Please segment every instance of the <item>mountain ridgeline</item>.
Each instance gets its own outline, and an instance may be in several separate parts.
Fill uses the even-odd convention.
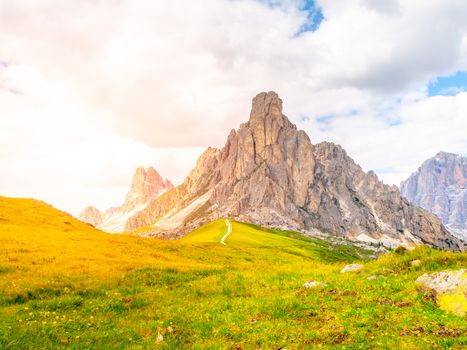
[[[87,206],[79,216],[79,219],[107,232],[114,233],[119,233],[124,231],[128,219],[138,212],[144,209],[151,201],[159,196],[169,189],[173,188],[172,183],[166,179],[164,180],[154,168],[150,167],[147,169],[140,167],[134,173],[131,189],[126,196],[123,206],[109,208],[103,213],[93,206]]]
[[[437,215],[451,232],[455,235],[467,241],[467,158],[455,154],[444,152],[440,152],[433,157],[425,161],[416,172],[415,172],[405,181],[401,182],[401,194],[413,203]]]
[[[172,239],[180,237],[207,222],[224,217],[266,226],[299,231],[308,234],[329,234],[372,243],[382,243],[388,246],[425,244],[443,249],[464,250],[464,243],[449,233],[437,217],[411,204],[401,196],[397,187],[383,184],[372,171],[365,173],[346,153],[340,146],[327,142],[313,145],[305,132],[296,128],[282,113],[282,101],[275,92],[263,92],[254,97],[249,121],[240,125],[240,129],[231,131],[223,149],[208,148],[200,157],[195,167],[182,184],[169,190],[155,198],[143,209],[127,220],[125,230],[130,232],[145,226],[144,235]]]

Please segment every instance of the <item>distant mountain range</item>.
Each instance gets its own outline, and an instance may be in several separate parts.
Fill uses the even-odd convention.
[[[110,208],[103,212],[92,206],[86,207],[79,216],[79,219],[109,233],[120,233],[124,231],[128,220],[137,213],[145,208],[148,204],[166,191],[173,188],[173,184],[167,179],[164,180],[152,166],[147,169],[141,167],[136,169],[133,179],[130,191],[128,193],[122,206]]]
[[[398,187],[383,184],[372,171],[365,173],[346,153],[340,146],[327,142],[313,145],[305,132],[296,128],[282,113],[282,101],[275,92],[262,92],[253,99],[249,121],[240,125],[240,129],[231,131],[223,149],[209,148],[200,156],[195,167],[180,186],[174,187],[161,185],[143,200],[126,204],[132,196],[133,186],[124,204],[115,215],[112,209],[101,215],[93,208],[87,208],[81,218],[90,222],[96,218],[97,227],[107,230],[132,231],[139,229],[139,234],[156,237],[172,239],[178,238],[207,222],[226,217],[263,226],[299,231],[307,235],[329,235],[345,237],[357,241],[388,246],[427,244],[439,248],[455,250],[464,250],[464,243],[448,232],[436,216],[412,204],[401,196]]]
[[[467,240],[467,158],[455,154],[443,152],[440,152],[433,157],[427,160],[406,180],[400,184],[401,194],[415,204],[437,215],[451,232],[458,237]]]

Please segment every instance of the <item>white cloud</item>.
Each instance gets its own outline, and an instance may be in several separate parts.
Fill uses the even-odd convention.
[[[86,204],[95,203],[102,207],[121,202],[135,166],[152,164],[165,176],[180,182],[205,146],[222,146],[229,131],[248,118],[250,100],[258,91],[275,90],[283,97],[286,114],[308,132],[313,142],[328,139],[342,144],[365,169],[375,168],[385,181],[397,183],[417,167],[421,161],[440,150],[467,153],[465,138],[467,108],[464,93],[442,97],[426,97],[426,84],[437,76],[467,69],[467,5],[464,0],[434,1],[319,0],[325,19],[317,31],[296,35],[307,19],[307,14],[299,10],[304,1],[205,0],[201,3],[193,1],[57,1],[51,0],[25,1],[3,0],[0,8],[0,194],[37,196],[75,213]],[[316,119],[323,116],[330,116],[325,127]],[[310,122],[300,121],[307,116]]]
[[[351,157],[366,170],[374,169],[385,182],[398,185],[420,166],[423,161],[433,156],[441,150],[467,155],[467,93],[461,93],[455,96],[436,96],[399,104],[389,114],[397,116],[397,120],[377,118],[372,110],[364,112],[351,116],[341,116],[329,118],[325,124],[314,121],[309,125],[301,125],[311,134],[316,135],[317,141],[329,140],[342,144]]]

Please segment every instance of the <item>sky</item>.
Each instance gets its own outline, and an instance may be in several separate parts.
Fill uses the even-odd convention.
[[[222,147],[230,130],[248,120],[252,97],[262,91],[276,91],[283,100],[284,114],[301,129],[306,130],[313,144],[326,140],[340,144],[365,171],[374,170],[385,183],[397,185],[440,150],[467,155],[467,4],[464,0],[283,0],[204,0],[200,1],[120,0],[0,0],[0,195],[38,198],[76,215],[89,203],[103,209],[122,204],[136,166],[152,166],[175,183],[181,183],[207,146]]]

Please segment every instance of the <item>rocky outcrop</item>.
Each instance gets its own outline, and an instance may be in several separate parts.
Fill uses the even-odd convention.
[[[170,181],[162,178],[154,168],[150,167],[146,169],[140,166],[135,172],[130,190],[126,196],[124,203],[119,207],[112,207],[102,213],[96,208],[91,206],[87,207],[79,216],[79,220],[89,223],[98,228],[106,232],[115,233],[123,232],[125,228],[128,219],[132,217],[142,210],[146,208],[151,201],[174,187]]]
[[[81,212],[78,218],[78,219],[82,221],[90,224],[94,226],[95,227],[99,226],[102,222],[103,221],[102,214],[98,209],[92,206],[88,206]]]
[[[313,145],[304,131],[298,129],[282,113],[282,101],[275,92],[262,93],[254,97],[249,121],[230,133],[222,150],[210,148],[202,155],[184,183],[151,202],[147,208],[128,220],[126,229],[131,230],[151,224],[152,228],[147,234],[152,236],[176,238],[204,223],[219,218],[228,217],[265,226],[297,230],[307,234],[324,233],[393,246],[402,244],[413,245],[424,243],[441,248],[457,250],[462,249],[462,243],[446,231],[439,219],[423,210],[412,205],[401,196],[397,187],[384,185],[373,172],[365,173],[346,153],[340,146],[326,142]]]
[[[467,311],[467,269],[463,269],[459,270],[448,270],[429,274],[425,274],[417,278],[415,284],[419,290],[426,291],[433,293],[434,298],[441,309],[452,312],[461,316],[465,315]]]
[[[455,154],[443,152],[439,152],[436,156],[425,161],[418,170],[414,173],[405,181],[401,183],[401,194],[414,204],[423,208],[437,215],[450,231],[455,235],[467,241],[467,158]]]

